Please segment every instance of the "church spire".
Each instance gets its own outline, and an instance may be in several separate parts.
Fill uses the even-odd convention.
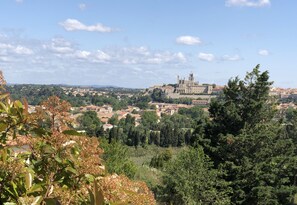
[[[189,79],[188,77],[189,81],[195,82],[194,81],[194,76],[192,71],[189,75]]]

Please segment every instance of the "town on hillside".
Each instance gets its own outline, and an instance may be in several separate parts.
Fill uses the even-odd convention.
[[[174,84],[155,85],[144,90],[143,89],[107,88],[100,88],[73,86],[31,85],[8,85],[8,89],[14,98],[21,98],[26,97],[30,103],[29,111],[33,113],[41,100],[46,98],[43,96],[57,95],[64,99],[68,100],[72,104],[71,113],[71,117],[75,122],[84,112],[91,111],[95,112],[102,123],[104,131],[111,129],[114,125],[110,123],[110,119],[115,118],[119,121],[129,115],[135,118],[135,126],[141,125],[142,115],[145,112],[155,112],[159,118],[166,115],[172,115],[178,112],[180,108],[190,108],[194,106],[199,106],[207,112],[210,103],[212,99],[218,97],[223,90],[224,86],[212,84],[201,84],[195,81],[194,74],[190,73],[187,79],[177,76],[177,82]],[[289,108],[296,108],[297,96],[297,89],[271,87],[269,94],[277,99],[277,109],[281,110],[285,110]],[[36,93],[36,96],[26,95],[26,93]],[[74,123],[74,127],[79,127],[79,124]]]

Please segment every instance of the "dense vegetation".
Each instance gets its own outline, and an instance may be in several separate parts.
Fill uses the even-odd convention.
[[[188,105],[192,104],[192,99],[190,98],[182,98],[174,99],[166,97],[165,92],[158,88],[155,88],[151,94],[150,96],[151,96],[152,101],[156,102],[167,103],[185,104],[189,104]]]
[[[42,109],[37,109],[35,113],[29,114],[27,102],[15,101],[11,100],[9,94],[4,91],[2,85],[6,83],[0,74],[1,93],[0,98],[0,198],[0,204],[12,205],[47,204],[45,205],[60,204],[88,204],[95,205],[127,203],[138,204],[155,204],[154,198],[151,192],[143,182],[131,181],[126,176],[110,175],[108,174],[101,158],[103,152],[99,145],[98,138],[94,138],[83,136],[73,130],[69,130],[69,124],[70,120],[69,115],[70,104],[60,99],[56,96],[52,96],[42,103]],[[44,128],[40,125],[46,125]]]
[[[160,119],[153,110],[146,110],[140,113],[142,117],[140,125],[136,126],[135,119],[131,114],[118,121],[115,115],[109,122],[115,126],[111,129],[106,131],[102,130],[102,125],[94,112],[86,112],[77,119],[80,125],[79,129],[84,129],[89,137],[95,136],[99,139],[101,148],[105,150],[104,154],[97,153],[107,166],[106,171],[110,173],[124,174],[131,179],[140,179],[145,181],[154,194],[159,203],[180,205],[185,204],[239,204],[243,205],[256,204],[297,204],[297,110],[289,109],[285,112],[276,111],[275,100],[269,96],[269,89],[272,84],[267,71],[261,72],[258,65],[242,79],[232,78],[225,87],[222,94],[211,102],[208,113],[196,106],[188,109],[183,108],[173,115],[163,115]],[[18,112],[8,113],[2,107],[2,124],[13,122],[12,126],[2,128],[1,136],[3,143],[8,136],[14,136],[15,130],[19,133],[33,132],[32,136],[43,136],[44,141],[34,146],[37,151],[32,153],[32,165],[21,165],[30,168],[36,177],[33,183],[40,183],[40,178],[48,179],[40,170],[46,173],[56,173],[58,169],[62,175],[53,175],[53,186],[58,187],[62,184],[67,186],[73,192],[84,187],[90,188],[89,179],[81,178],[77,174],[84,164],[77,163],[74,158],[69,161],[61,160],[70,157],[63,147],[55,145],[55,134],[67,136],[75,131],[66,130],[58,123],[52,122],[53,117],[59,122],[68,123],[67,116],[63,114],[63,108],[68,107],[67,102],[59,101],[62,106],[54,106],[50,103],[41,103],[47,110],[42,116],[37,111],[34,123],[23,126],[18,122],[11,119],[25,120],[19,117],[15,118]],[[0,171],[0,185],[2,201],[9,199],[16,201],[8,190],[13,193],[13,184],[8,183],[8,171],[20,187],[23,182],[20,174],[12,175],[13,171],[19,164],[11,158],[12,162]],[[142,96],[138,93],[127,99],[128,104],[137,104],[144,109],[150,100],[150,96]],[[104,188],[102,193],[105,198],[112,192],[106,181],[99,181],[98,185]],[[149,196],[149,190],[143,195],[139,194],[144,200],[151,200],[149,204],[155,203]],[[84,144],[77,147],[80,155],[84,154]],[[48,158],[54,169],[50,169],[44,162]],[[162,98],[162,93],[155,92],[153,98]],[[26,189],[23,184],[23,188],[17,191],[25,196]],[[74,195],[77,200],[87,201],[89,199]],[[76,137],[88,141],[88,137]],[[12,106],[21,106],[18,102]],[[50,198],[46,194],[43,200]],[[4,155],[1,147],[2,159]],[[58,195],[51,197],[56,199]],[[76,180],[81,180],[79,184]]]
[[[127,105],[135,105],[143,108],[147,108],[150,97],[140,95],[141,91],[137,89],[103,88],[88,88],[97,93],[93,95],[89,93],[85,93],[83,96],[78,93],[74,95],[72,92],[65,92],[61,86],[55,85],[24,85],[20,84],[18,85],[10,85],[6,86],[7,91],[11,94],[12,98],[15,99],[20,100],[24,98],[27,100],[30,105],[38,105],[49,97],[52,96],[58,96],[60,99],[68,101],[73,107],[76,107],[88,105],[94,105],[101,106],[105,104],[111,105],[115,111],[127,107]],[[76,89],[83,89],[83,87],[65,87],[71,90],[71,88]],[[128,95],[133,95],[133,97],[128,97]],[[99,95],[98,93],[106,93]],[[119,93],[121,94],[119,99]]]
[[[158,123],[153,113],[143,113],[144,118],[141,125],[137,127],[130,126],[125,132],[125,124],[120,124],[116,129],[121,130],[119,135],[108,136],[115,140],[119,140],[127,144],[136,147],[140,145],[144,147],[153,144],[163,147],[181,147],[187,145],[188,149],[181,151],[176,157],[169,160],[161,153],[154,156],[148,164],[160,170],[162,182],[152,187],[158,200],[174,204],[296,204],[297,189],[296,182],[297,167],[296,124],[297,114],[296,110],[289,109],[281,118],[275,107],[275,100],[269,96],[269,89],[272,84],[269,80],[268,71],[260,72],[258,65],[242,80],[238,78],[230,79],[221,96],[211,102],[209,109],[209,118],[198,106],[190,109],[180,109],[178,114],[170,116],[163,116]]]

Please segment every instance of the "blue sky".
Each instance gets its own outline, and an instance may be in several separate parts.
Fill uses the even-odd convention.
[[[297,87],[296,75],[297,25],[297,0],[163,0],[50,0],[1,0],[0,7],[0,67],[9,83],[68,84],[95,85],[113,85],[125,87],[138,87],[142,88],[157,84],[168,83],[175,83],[177,74],[185,77],[192,71],[199,83],[214,83],[223,85],[232,77],[238,76],[242,77],[256,65],[261,63],[261,71],[269,70],[271,78],[274,82],[274,86],[285,87]]]

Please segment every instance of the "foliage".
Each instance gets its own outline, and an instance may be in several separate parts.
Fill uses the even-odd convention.
[[[1,132],[0,161],[0,204],[48,204],[101,204],[105,201],[112,203],[117,203],[127,201],[134,201],[134,204],[154,204],[155,202],[153,195],[148,189],[146,185],[140,182],[133,182],[124,177],[120,177],[114,181],[115,177],[105,176],[105,167],[101,163],[100,155],[102,151],[99,147],[99,143],[97,138],[91,138],[83,136],[67,135],[62,133],[77,134],[61,127],[67,121],[69,104],[65,101],[61,101],[58,97],[52,97],[43,103],[43,107],[52,120],[51,127],[52,132],[49,132],[39,127],[35,120],[36,115],[29,114],[27,110],[28,106],[24,105],[19,101],[14,101],[10,100],[8,95],[2,93],[1,104],[2,105],[0,119],[4,128]],[[16,145],[15,150],[8,147],[12,142]],[[101,178],[100,185],[97,185],[96,180],[97,176]],[[19,138],[26,140],[22,144],[20,143]],[[141,196],[136,202],[137,195]],[[119,196],[125,194],[123,199]],[[115,182],[114,186],[109,186]]]
[[[151,95],[151,97],[154,102],[166,102],[166,98],[165,91],[164,93],[161,89],[155,88],[157,89],[154,89]]]
[[[145,96],[141,95],[140,96],[136,96],[133,100],[132,98],[133,105],[134,105],[140,108],[141,109],[145,109],[149,107],[148,103],[152,100],[151,99],[149,96]]]
[[[104,169],[100,164],[100,160],[99,155],[102,151],[98,147],[98,142],[94,139],[84,137],[68,136],[57,133],[51,136],[44,136],[44,138],[31,138],[28,136],[28,143],[26,143],[26,153],[18,154],[16,158],[11,154],[5,156],[6,148],[2,152],[2,157],[4,164],[10,164],[5,167],[5,172],[1,174],[2,181],[1,188],[4,188],[1,192],[1,201],[13,201],[19,203],[26,201],[31,204],[34,201],[49,203],[52,201],[58,201],[63,204],[72,204],[79,201],[86,203],[88,199],[87,189],[88,187],[88,175],[99,176],[104,175]],[[3,178],[3,176],[13,176],[9,178]]]
[[[171,160],[172,156],[172,154],[171,150],[167,149],[165,151],[161,152],[162,153],[156,155],[151,159],[150,163],[150,167],[159,168],[163,168],[166,163],[170,160]]]
[[[156,204],[153,194],[148,188],[146,184],[144,182],[136,181],[132,181],[130,180],[126,177],[124,176],[112,175],[107,177],[101,178],[103,179],[99,182],[102,184],[102,189],[105,190],[104,195],[105,198],[107,203],[116,204],[127,204],[144,205],[148,205],[146,204],[152,205]],[[116,202],[117,203],[112,203],[112,202]]]
[[[178,155],[176,159],[169,163],[165,170],[164,181],[165,186],[163,192],[164,196],[164,200],[169,202],[172,204],[215,204],[230,204],[230,200],[228,196],[230,192],[228,185],[221,177],[222,173],[220,171],[213,169],[213,166],[209,159],[204,153],[201,147],[195,148],[197,149],[191,148],[185,150]]]
[[[292,139],[295,144],[297,143],[297,110],[292,108],[290,108],[286,110],[283,122],[283,125],[285,129],[286,134]]]
[[[141,116],[142,118],[142,124],[145,128],[146,127],[150,129],[154,127],[156,125],[158,120],[158,116],[157,116],[156,112],[152,111],[144,111]]]
[[[196,123],[200,123],[205,122],[207,121],[207,117],[208,117],[205,112],[205,111],[202,110],[201,107],[197,106],[195,106],[191,108],[181,108],[178,110],[178,114],[182,115],[187,116],[191,119],[193,119]]]
[[[59,86],[45,85],[23,85],[19,84],[21,85],[10,85],[6,86],[6,88],[11,95],[13,99],[20,99],[24,98],[27,99],[29,104],[32,105],[38,105],[42,102],[49,98],[51,96],[57,96],[62,99],[64,100],[71,101],[69,97],[65,94],[64,93],[63,89]],[[76,104],[83,104],[83,101],[78,100],[74,100],[72,105],[76,107]]]
[[[297,110],[289,109],[282,115],[275,116],[274,99],[270,98],[269,93],[270,82],[268,72],[260,72],[258,64],[243,80],[238,78],[230,79],[221,96],[211,102],[208,116],[198,105],[188,109],[182,108],[176,113],[170,116],[164,115],[159,119],[154,111],[140,111],[142,118],[140,125],[136,126],[135,118],[130,115],[118,121],[115,115],[110,122],[116,126],[105,133],[106,140],[102,137],[99,149],[98,139],[81,136],[69,128],[68,114],[69,104],[56,97],[50,98],[36,114],[28,114],[26,101],[12,101],[4,91],[0,98],[0,132],[1,136],[0,155],[0,204],[9,201],[19,203],[25,200],[28,205],[34,201],[46,203],[50,200],[65,204],[93,204],[99,201],[114,204],[155,204],[154,198],[145,184],[129,180],[124,174],[131,178],[145,180],[150,188],[155,191],[155,196],[164,203],[175,204],[296,204],[297,194],[296,178],[297,168],[297,130]],[[111,92],[106,96],[77,96],[86,103],[101,105],[110,104],[119,108],[128,105],[136,105],[147,109],[149,101],[156,100],[174,103],[173,99],[166,99],[161,90],[155,90],[152,96],[144,96],[138,93],[130,98]],[[85,130],[89,129],[89,135],[97,135],[101,125],[94,112],[86,112],[79,119]],[[7,145],[13,142],[20,146],[19,137],[24,137],[28,142],[17,156],[14,149],[10,149]],[[105,150],[103,155],[101,147]],[[137,148],[126,146],[121,143]],[[183,151],[176,155],[179,150]],[[187,145],[188,147],[178,148]]]
[[[110,119],[109,117],[108,123],[113,125],[117,125],[119,121],[118,119],[118,115],[116,114],[114,114]]]
[[[159,127],[162,127],[167,125],[168,124],[172,125],[175,128],[190,128],[195,127],[196,124],[191,116],[183,115],[175,113],[172,115],[166,115],[162,116]]]
[[[127,95],[122,95],[119,99],[117,94],[126,94],[137,95],[140,91],[136,89],[130,89],[102,88],[98,89],[90,88],[91,90],[103,93],[105,94],[101,95],[97,94],[93,95],[87,94],[83,96],[78,94],[74,95],[70,92],[65,92],[63,87],[58,85],[25,85],[19,84],[21,85],[10,85],[6,86],[7,89],[11,94],[14,99],[20,99],[24,98],[27,99],[30,105],[38,105],[47,99],[51,96],[58,96],[59,98],[68,102],[74,107],[84,106],[92,104],[94,105],[101,106],[105,104],[111,105],[114,110],[124,109],[129,104],[131,105],[136,103],[139,101],[131,101]],[[81,87],[66,87],[70,90],[76,89]]]
[[[127,137],[127,145],[132,146],[134,146],[136,149],[140,144],[143,148],[144,147],[147,145],[150,131],[149,130],[142,127],[143,126],[139,126],[137,127],[130,127]]]
[[[234,193],[231,200],[236,204],[290,204],[292,199],[297,192],[296,181],[297,165],[296,146],[291,138],[284,135],[283,128],[275,123],[270,123],[268,124],[259,124],[251,130],[246,131],[237,136],[230,135],[221,139],[221,144],[225,146],[220,147],[219,152],[224,158],[224,162],[220,165],[227,171],[227,175],[226,179],[231,182]]]
[[[0,141],[1,143],[5,143],[7,139],[16,138],[17,134],[19,133],[26,134],[27,132],[27,126],[26,128],[24,124],[29,123],[30,118],[29,118],[27,109],[28,107],[27,103],[23,104],[19,101],[13,101],[10,99],[8,94],[5,93],[0,95],[0,117],[1,115],[0,122]]]
[[[257,123],[270,121],[273,118],[274,114],[271,100],[269,96],[269,90],[272,82],[268,81],[269,79],[268,71],[262,72],[262,74],[259,70],[260,66],[258,64],[249,74],[248,72],[244,80],[241,80],[237,77],[234,79],[229,80],[228,85],[224,88],[222,97],[217,100],[212,101],[209,110],[210,116],[213,120],[212,125],[213,132],[216,134],[220,133],[225,134],[229,133],[234,135],[239,133],[242,128],[247,127],[254,127]]]
[[[35,116],[38,120],[43,120],[47,119],[50,121],[51,129],[52,133],[65,131],[71,123],[72,119],[71,121],[69,111],[71,107],[71,106],[67,101],[63,100],[56,96],[51,96],[46,100],[41,103],[41,107],[39,107]]]
[[[87,135],[91,137],[92,136],[94,136],[99,137],[100,131],[101,133],[101,128],[102,124],[98,117],[96,112],[92,111],[86,111],[88,112],[84,112],[81,116],[80,115],[77,119],[80,125],[80,129],[81,129],[85,130]]]
[[[136,172],[136,167],[132,161],[129,158],[127,153],[128,151],[126,147],[120,143],[115,141],[109,144],[106,140],[101,140],[101,146],[104,150],[104,154],[102,155],[102,159],[103,159],[107,168],[107,172],[111,173],[109,174],[115,174],[113,173],[120,174],[118,175],[123,174],[129,177],[129,178],[133,178]]]
[[[158,88],[155,88],[150,95],[151,99],[155,102],[168,103],[182,104],[186,104],[188,105],[192,104],[192,99],[190,98],[180,98],[174,99],[166,97],[166,96],[165,92]],[[173,86],[172,85],[169,85],[169,86]],[[176,86],[177,85],[173,85],[174,86]]]
[[[258,64],[252,72],[247,74],[244,80],[237,78],[230,80],[221,97],[212,102],[209,110],[212,120],[205,129],[198,130],[199,136],[197,141],[203,146],[214,162],[215,166],[225,170],[225,180],[231,183],[233,194],[230,201],[234,204],[290,204],[296,195],[296,152],[295,137],[289,123],[281,124],[285,120],[277,121],[274,119],[275,112],[273,99],[269,98],[269,87],[273,83],[269,81],[269,76],[267,71],[260,73]],[[291,113],[288,119],[293,119],[295,114]]]

